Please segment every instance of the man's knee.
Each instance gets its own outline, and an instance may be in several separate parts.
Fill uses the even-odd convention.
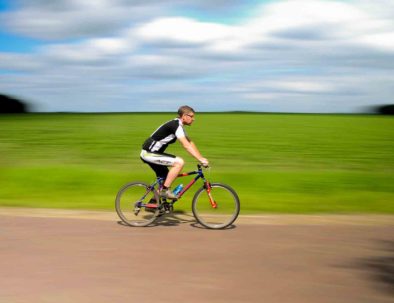
[[[183,159],[179,157],[176,157],[174,164],[174,166],[179,166],[183,167],[185,163]]]

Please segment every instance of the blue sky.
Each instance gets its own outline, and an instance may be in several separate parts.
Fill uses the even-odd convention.
[[[0,92],[27,100],[34,111],[71,111],[94,112],[117,111],[174,111],[179,105],[188,104],[200,111],[242,110],[284,112],[362,112],[374,104],[393,103],[394,87],[394,2],[390,0],[351,0],[347,1],[299,0],[273,1],[241,0],[144,0],[51,0],[0,0]]]

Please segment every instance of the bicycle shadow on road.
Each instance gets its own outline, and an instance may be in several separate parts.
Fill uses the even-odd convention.
[[[188,224],[192,227],[195,228],[207,230],[207,228],[203,226],[200,225],[196,220],[192,214],[187,213],[183,211],[175,211],[171,213],[163,215],[155,220],[153,223],[145,227],[145,228],[163,226],[167,227],[171,227],[183,225]],[[222,230],[228,230],[235,229],[236,225],[232,225],[224,229],[219,229]],[[122,222],[124,221],[118,221],[118,224],[127,227],[132,227]]]
[[[152,226],[178,226],[182,224],[185,224],[197,222],[196,221],[192,214],[188,214],[182,211],[175,211],[169,214],[166,214],[160,217],[154,222],[153,221]]]
[[[175,211],[169,214],[165,214],[158,218],[151,224],[145,227],[145,228],[149,227],[164,226],[172,227],[170,226],[179,226],[179,225],[191,223],[191,225],[196,222],[196,221],[192,215],[182,211]],[[118,224],[127,227],[133,227],[128,225],[122,221],[117,221]]]
[[[363,269],[368,271],[370,277],[379,283],[381,289],[394,295],[394,241],[381,241],[381,255],[379,256],[364,259],[359,262],[359,267],[363,268]]]

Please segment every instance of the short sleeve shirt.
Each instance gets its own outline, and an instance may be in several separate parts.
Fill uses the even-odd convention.
[[[163,124],[145,141],[143,145],[143,149],[152,152],[156,152],[160,153],[164,152],[168,145],[174,143],[178,138],[187,137],[187,135],[183,127],[182,121],[178,118],[167,122]]]

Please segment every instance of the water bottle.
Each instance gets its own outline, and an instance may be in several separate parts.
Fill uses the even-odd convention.
[[[177,195],[182,191],[183,187],[183,184],[179,184],[173,191],[174,196],[175,195]]]

